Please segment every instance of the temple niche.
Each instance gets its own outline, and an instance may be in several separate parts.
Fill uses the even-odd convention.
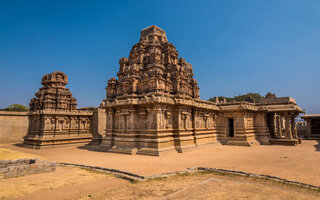
[[[260,102],[255,102],[253,98],[248,98],[242,102],[236,102],[218,101],[214,102],[204,101],[199,98],[199,88],[196,81],[193,77],[193,66],[180,57],[174,45],[168,42],[165,31],[153,25],[141,31],[140,41],[132,47],[128,58],[120,58],[119,65],[118,79],[111,77],[106,88],[106,98],[101,104],[99,109],[105,109],[105,130],[100,147],[106,151],[113,152],[133,154],[160,155],[169,152],[183,152],[200,146],[221,144],[250,146],[260,144],[274,144],[295,145],[299,143],[294,122],[295,116],[304,111],[296,105],[295,100],[290,97],[283,97],[277,98],[274,94],[268,93],[265,99]]]
[[[92,139],[91,125],[92,117],[92,112],[89,111],[77,110],[77,104],[76,100],[72,95],[68,88],[65,87],[68,82],[68,78],[64,73],[57,71],[44,75],[41,84],[44,86],[35,93],[35,97],[31,99],[30,103],[29,120],[29,127],[27,135],[24,138],[24,144],[33,148],[52,147],[56,145],[75,143],[89,143]]]

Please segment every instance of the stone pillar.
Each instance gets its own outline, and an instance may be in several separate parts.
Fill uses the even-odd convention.
[[[162,121],[162,127],[163,129],[167,129],[167,123],[168,125],[166,113],[166,108],[165,108],[161,111]]]
[[[128,124],[128,129],[134,129],[135,127],[134,128],[135,114],[135,109],[131,108],[132,109],[129,109]]]
[[[278,135],[279,139],[280,138],[282,137],[282,128],[281,119],[281,115],[278,115],[277,120]]]
[[[272,122],[273,126],[273,128],[274,134],[276,138],[278,137],[278,133],[277,122],[277,115],[278,114],[274,113]]]
[[[104,115],[105,119],[105,123],[100,123],[99,120],[100,120],[99,118],[103,115],[99,115],[97,120],[98,124],[97,125],[97,130],[95,134],[94,135],[95,138],[99,138],[100,132],[102,133],[103,127],[101,127],[99,126],[104,124],[104,131],[105,131],[102,137],[101,146],[104,147],[111,148],[114,144],[114,140],[113,129],[117,128],[115,122],[116,122],[114,119],[116,114],[117,113],[112,110],[114,109],[109,109],[107,110],[106,110]],[[98,115],[100,110],[100,109],[98,109],[97,112]],[[102,112],[104,111],[102,110],[101,110]],[[101,117],[102,119],[104,118],[102,117]]]
[[[312,130],[311,129],[311,120],[312,119],[308,118],[306,119],[305,119],[307,123],[307,131],[306,135],[307,137],[311,137]]]
[[[107,120],[106,125],[107,123],[106,129],[112,131],[113,127],[114,129],[113,124],[113,118],[114,112],[112,110],[108,110],[107,113],[107,117],[106,118]]]
[[[181,116],[180,119],[180,129],[186,129],[186,115],[185,115],[181,113],[180,116]]]
[[[292,135],[291,126],[290,120],[290,116],[285,116],[285,135],[286,139],[288,139],[292,140],[293,139]]]
[[[147,108],[146,111],[147,109],[146,122],[146,129],[150,129],[154,128],[153,125],[154,124],[153,121],[154,120],[153,113],[154,115],[153,110],[153,108]]]
[[[161,129],[162,119],[161,112],[161,108],[160,106],[156,106],[153,111],[155,112],[155,119],[154,117],[155,123],[155,129],[157,130]]]
[[[204,118],[204,128],[207,129],[208,129],[208,117],[205,113]]]
[[[291,126],[292,134],[294,139],[298,139],[297,130],[295,121],[295,117],[293,115],[291,118]]]
[[[139,129],[146,129],[146,127],[147,113],[145,109],[142,109],[139,113],[139,118],[138,123],[139,125],[138,124]]]
[[[219,103],[219,97],[215,97],[215,103]]]
[[[128,114],[124,114],[123,117],[123,128],[124,132],[126,132],[128,127]]]
[[[116,111],[117,117],[117,124],[116,125],[117,129],[121,129],[121,114],[120,116],[121,111],[119,110]]]

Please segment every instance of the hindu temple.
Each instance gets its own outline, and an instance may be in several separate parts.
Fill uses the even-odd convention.
[[[45,75],[42,79],[42,86],[31,100],[30,105],[28,134],[24,138],[24,143],[37,148],[61,144],[88,143],[93,140],[99,143],[98,146],[101,150],[110,152],[132,154],[159,155],[170,152],[183,152],[207,145],[237,145],[248,146],[264,144],[289,145],[298,145],[301,141],[297,135],[295,119],[303,111],[292,97],[279,97],[269,92],[261,101],[257,102],[251,98],[238,102],[227,102],[218,98],[213,102],[200,99],[198,83],[193,76],[193,66],[181,57],[173,44],[168,41],[165,31],[154,25],[141,31],[140,41],[131,48],[128,58],[124,57],[119,60],[119,70],[116,78],[112,77],[108,81],[106,89],[106,97],[98,107],[90,110],[76,108],[76,100],[65,86],[69,80],[63,72],[55,72]]]
[[[198,83],[193,77],[193,66],[180,57],[174,45],[168,42],[165,31],[154,25],[141,31],[140,41],[132,47],[128,58],[121,58],[119,64],[118,79],[112,77],[108,82],[106,99],[99,105],[106,111],[106,127],[101,146],[107,151],[120,153],[156,155],[172,151],[183,152],[204,145],[215,145],[219,144],[248,146],[260,144],[281,144],[296,145],[298,141],[295,125],[295,118],[302,110],[291,97],[284,97],[278,98],[273,94],[269,93],[261,102],[255,102],[251,100],[240,102],[221,102],[217,99],[215,103],[199,99]]]
[[[65,86],[68,82],[68,78],[64,73],[57,71],[44,75],[41,84],[44,86],[35,93],[35,97],[31,99],[30,103],[29,120],[29,127],[27,135],[24,138],[24,144],[33,148],[53,147],[57,145],[75,143],[89,143],[92,139],[91,124],[92,116],[92,112],[88,111],[77,110],[77,103],[71,92]]]

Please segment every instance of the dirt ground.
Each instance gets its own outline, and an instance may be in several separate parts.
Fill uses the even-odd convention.
[[[304,140],[302,144],[297,146],[263,145],[250,147],[234,146],[215,146],[199,148],[189,152],[183,153],[172,153],[158,157],[139,155],[129,155],[103,152],[95,151],[93,147],[84,146],[76,147],[74,146],[49,149],[36,150],[25,148],[11,144],[6,144],[0,145],[0,148],[10,149],[24,153],[36,155],[43,159],[52,161],[73,163],[112,168],[126,171],[143,175],[149,175],[178,170],[183,170],[189,167],[193,167],[197,166],[219,168],[234,170],[239,170],[259,174],[266,174],[292,180],[320,186],[320,142],[313,140]]]
[[[146,181],[133,184],[129,184],[125,186],[107,190],[103,192],[96,193],[89,196],[80,198],[82,200],[99,200],[103,199],[110,200],[121,199],[125,200],[130,199],[134,200],[137,199],[153,200],[151,199],[166,200],[189,199],[205,200],[212,199],[212,200],[249,199],[269,200],[270,199],[275,200],[279,199],[284,200],[290,200],[294,199],[305,200],[315,200],[320,198],[320,193],[290,186],[283,185],[264,180],[259,180],[240,177],[221,176],[221,175],[205,173],[193,173],[191,174],[186,174]]]
[[[92,193],[102,191],[106,188],[111,188],[128,184],[128,181],[114,177],[114,175],[95,172],[73,167],[57,167],[56,171],[52,172],[7,179],[0,179],[0,199],[35,200],[41,200],[71,199],[80,198],[82,194],[86,196]]]
[[[29,200],[61,200],[68,199],[91,200],[96,200],[107,199],[105,200],[121,199],[125,200],[130,199],[134,200],[139,199],[144,199],[148,200],[156,199],[160,200],[193,199],[207,200],[208,199],[222,200],[237,199],[256,199],[289,200],[293,199],[306,200],[313,200],[320,199],[320,192],[309,190],[265,180],[256,179],[245,177],[223,175],[215,173],[189,173],[163,178],[159,178],[146,181],[133,183],[113,176],[113,175],[72,167],[57,167],[57,170],[54,172],[0,180],[0,199]]]

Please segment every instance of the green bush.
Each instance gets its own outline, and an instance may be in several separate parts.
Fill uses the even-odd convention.
[[[8,107],[4,109],[1,110],[8,111],[17,111],[24,112],[29,110],[29,108],[23,105],[19,104],[13,104]]]
[[[258,102],[265,97],[262,96],[258,93],[247,93],[247,94],[235,96],[231,98],[232,97],[227,97],[219,96],[219,101],[221,101],[225,98],[227,101],[228,102],[236,101],[238,102],[245,101],[246,98],[250,96],[257,102]],[[215,99],[214,98],[210,98],[209,101],[214,102],[215,102]]]

